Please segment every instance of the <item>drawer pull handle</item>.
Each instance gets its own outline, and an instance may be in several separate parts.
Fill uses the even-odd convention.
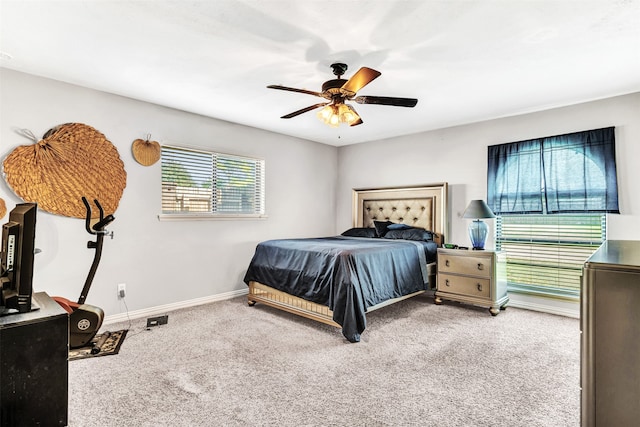
[[[478,263],[477,266],[478,270],[483,270],[484,268],[483,264],[482,263]]]
[[[446,261],[445,259],[445,266],[447,267],[451,266],[450,265],[448,258]]]
[[[478,291],[482,292],[482,285],[481,283],[477,283],[477,287]]]
[[[449,281],[449,279],[446,279],[445,281],[445,285],[448,286],[450,286]]]

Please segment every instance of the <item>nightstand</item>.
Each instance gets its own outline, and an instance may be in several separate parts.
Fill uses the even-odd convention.
[[[489,308],[490,313],[495,316],[505,307],[509,300],[507,295],[505,253],[498,251],[485,250],[481,251],[473,250],[438,248],[437,253],[437,289],[435,293],[435,304],[441,304],[443,299],[461,302]]]

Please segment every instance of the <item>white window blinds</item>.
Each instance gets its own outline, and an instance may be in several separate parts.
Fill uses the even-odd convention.
[[[602,214],[558,214],[556,215],[503,215],[498,217],[496,223],[496,249],[506,252],[508,291],[513,292],[521,292],[545,296],[562,297],[575,300],[579,299],[582,268],[586,260],[602,243],[606,237],[606,216]]]
[[[215,214],[238,215],[264,215],[264,161],[258,159],[170,146],[163,146],[161,151],[162,181],[162,214]]]

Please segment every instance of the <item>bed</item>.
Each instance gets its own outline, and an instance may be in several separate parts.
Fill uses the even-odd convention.
[[[366,327],[366,313],[388,305],[435,289],[435,264],[437,247],[442,245],[447,227],[447,183],[415,187],[353,190],[353,227],[341,235],[317,238],[297,239],[276,239],[259,243],[243,280],[249,285],[248,304],[262,303],[298,315],[341,328],[345,339],[357,343]]]

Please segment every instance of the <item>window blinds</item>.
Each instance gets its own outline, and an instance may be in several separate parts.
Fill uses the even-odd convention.
[[[264,160],[169,146],[163,146],[161,151],[162,179],[162,213],[169,214],[201,213],[222,214],[264,214]]]
[[[580,287],[582,268],[587,258],[602,244],[606,236],[606,216],[602,214],[562,214],[560,215],[504,215],[497,218],[496,225],[496,249],[506,252],[507,266],[507,279],[509,291],[516,291],[577,299],[580,294]]]

